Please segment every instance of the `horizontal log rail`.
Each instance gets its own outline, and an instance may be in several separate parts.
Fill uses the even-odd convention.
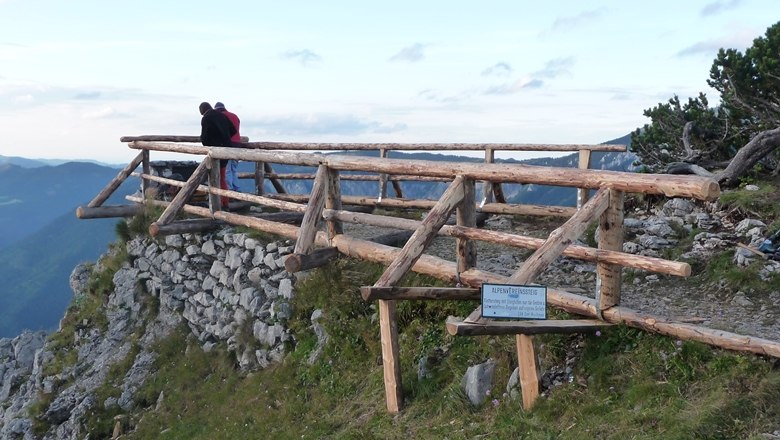
[[[216,194],[220,196],[227,196],[234,199],[255,203],[259,205],[295,212],[305,212],[306,205],[277,199],[268,197],[211,187],[204,185],[198,185],[197,191],[204,193]],[[147,180],[183,188],[188,182],[140,173],[134,173],[131,175]]]
[[[341,171],[368,171],[378,173],[452,178],[455,174],[474,180],[508,183],[538,184],[593,189],[608,187],[627,192],[664,195],[670,197],[685,197],[703,200],[716,200],[720,193],[720,189],[716,181],[705,177],[634,173],[614,171],[549,167],[520,164],[488,164],[397,159],[367,160],[360,157],[279,151],[268,151],[234,148],[193,146],[189,145],[134,141],[129,144],[130,148],[198,154],[207,154],[214,159],[229,159],[316,167],[322,165]]]
[[[248,142],[248,137],[241,137],[242,148],[273,150],[293,150],[316,151],[368,150],[429,151],[482,151],[488,149],[499,151],[540,151],[573,152],[584,150],[588,151],[623,152],[628,151],[626,145],[618,144],[527,144],[505,143],[305,143],[283,142]],[[159,142],[185,142],[200,143],[200,136],[148,135],[143,136],[121,136],[120,142],[148,141]]]
[[[390,182],[405,181],[443,182],[450,182],[452,178],[428,177],[424,176],[404,175],[389,176]],[[265,178],[274,178],[282,180],[314,180],[315,173],[266,173]],[[379,181],[381,176],[379,175],[351,174],[341,174],[339,179],[350,181]],[[254,178],[254,173],[240,172],[237,176],[242,179],[250,179]]]
[[[77,218],[82,219],[108,218],[125,217],[132,217],[139,213],[142,209],[142,205],[135,204],[131,205],[103,205],[96,207],[89,207],[79,206],[76,211]]]
[[[563,251],[564,256],[597,263],[600,262],[619,265],[632,268],[671,275],[687,277],[691,275],[691,268],[688,263],[665,260],[658,258],[569,244]],[[466,238],[515,247],[530,249],[537,249],[545,243],[544,239],[535,238],[503,232],[487,230],[476,228],[451,225],[444,225],[439,231],[438,235],[460,238]],[[338,220],[344,222],[378,227],[410,230],[414,230],[422,223],[416,220],[376,215],[372,214],[330,210],[325,209],[322,217],[327,220]]]
[[[603,321],[614,324],[622,324],[669,336],[696,341],[731,350],[766,355],[780,359],[780,342],[713,329],[649,314],[644,314],[620,305],[616,305],[602,312]],[[458,274],[457,263],[429,255],[423,254],[410,269],[416,272],[454,283],[459,282],[472,287],[478,287],[485,283],[507,284],[510,278],[474,268]],[[388,264],[397,258],[401,249],[375,243],[340,234],[329,240],[326,233],[318,232],[315,237],[315,244],[324,247],[333,246],[346,256],[374,262]],[[293,239],[298,235],[299,227],[274,222],[233,213],[219,211],[212,213],[208,209],[184,204],[181,209],[185,212],[207,218],[214,218],[235,225],[244,226]],[[598,317],[598,305],[595,299],[548,287],[547,294],[548,304],[568,312],[592,318]],[[146,202],[161,206],[168,206],[170,202],[153,200]],[[126,196],[126,199],[138,203],[143,203],[144,199],[134,196]]]

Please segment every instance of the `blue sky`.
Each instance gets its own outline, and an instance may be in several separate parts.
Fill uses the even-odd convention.
[[[706,85],[709,69],[719,47],[744,49],[780,17],[778,0],[570,1],[359,1],[217,2],[0,0],[0,155],[39,158],[84,158],[124,163],[136,153],[119,142],[119,136],[150,134],[199,134],[198,103],[222,101],[242,119],[242,133],[254,140],[325,142],[452,142],[597,143],[621,136],[647,122],[642,111],[677,94],[684,98],[705,91],[713,104],[717,97]]]

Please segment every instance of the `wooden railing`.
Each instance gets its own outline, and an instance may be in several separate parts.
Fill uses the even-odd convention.
[[[530,284],[560,255],[597,263],[596,299],[551,288],[547,289],[547,304],[592,319],[536,322],[522,321],[496,321],[485,319],[478,307],[465,319],[446,322],[447,331],[454,335],[516,334],[524,402],[530,408],[539,390],[532,335],[542,332],[583,332],[618,323],[730,349],[780,357],[780,343],[643,314],[620,305],[621,269],[625,267],[678,276],[691,275],[689,264],[622,252],[623,236],[623,207],[625,192],[716,200],[720,190],[715,180],[696,176],[680,176],[492,163],[483,164],[358,157],[266,149],[294,150],[307,148],[325,150],[336,144],[247,143],[254,148],[220,148],[123,138],[141,152],[88,207],[79,210],[80,217],[99,216],[102,202],[139,164],[143,164],[142,181],[172,183],[182,188],[170,203],[130,196],[131,202],[158,204],[166,209],[149,230],[153,234],[182,232],[174,218],[180,212],[296,239],[295,250],[284,265],[291,271],[318,266],[339,254],[389,265],[374,285],[361,288],[365,300],[378,300],[387,407],[390,412],[400,411],[403,402],[395,311],[396,301],[414,299],[452,299],[473,300],[476,290],[484,283]],[[479,211],[490,212],[490,203],[480,204],[475,192],[476,181],[488,182],[486,186],[503,183],[529,183],[597,190],[594,196],[578,208],[564,212],[570,218],[545,239],[479,229],[476,220]],[[341,196],[342,172],[366,172],[384,175],[446,180],[450,184],[438,200],[413,205],[430,210],[422,221],[347,211],[341,204],[362,203],[385,207],[391,199],[362,200]],[[215,161],[231,159],[255,162],[264,173],[269,163],[317,167],[310,195],[269,195],[240,193],[218,189]],[[536,250],[509,278],[476,268],[474,239]],[[150,175],[148,165],[148,151],[172,151],[206,156],[187,182],[177,182]],[[219,195],[304,215],[299,227],[254,215],[219,210]],[[401,249],[345,235],[344,222],[414,231]],[[454,288],[405,288],[396,284],[410,270],[462,285]],[[423,253],[437,234],[456,238],[454,262]],[[598,249],[571,244],[596,220],[600,229]],[[211,204],[208,209],[186,203],[195,190],[209,193]],[[372,144],[363,148],[405,149],[399,144]],[[103,207],[130,212],[137,207]],[[435,144],[441,147],[458,145],[458,149],[467,149],[463,144]],[[541,209],[522,213],[550,215]],[[446,223],[452,212],[456,218],[454,226]],[[491,149],[511,148],[491,145]],[[325,230],[317,228],[324,220]]]

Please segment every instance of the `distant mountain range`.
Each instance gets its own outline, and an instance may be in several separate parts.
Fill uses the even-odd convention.
[[[117,173],[117,167],[77,161],[48,166],[48,161],[0,156],[0,278],[3,282],[0,292],[0,337],[16,336],[22,329],[54,329],[72,297],[68,282],[72,268],[80,262],[93,261],[105,251],[109,243],[115,240],[115,226],[119,219],[80,220],[75,217],[75,207],[88,203]],[[576,199],[576,189],[533,185],[503,185],[507,201],[519,203],[574,206]],[[636,157],[631,153],[597,153],[592,154],[592,169],[631,170]],[[403,182],[402,186],[405,198],[437,199],[446,188],[445,183]],[[390,152],[390,158],[443,161],[484,162],[479,158],[426,153]],[[562,167],[577,167],[578,154],[555,158],[534,159],[525,161],[501,160],[496,162]],[[377,195],[377,182],[344,181],[341,192],[346,195]],[[138,180],[130,177],[106,204],[125,204],[124,196],[138,190]],[[312,181],[284,181],[290,193],[310,193]],[[279,173],[311,172],[312,168],[274,165],[274,170]],[[239,164],[242,171],[253,171],[253,163],[243,162]],[[252,192],[252,181],[242,181],[242,191]],[[628,136],[608,142],[614,144],[628,144]],[[345,153],[377,157],[377,152]],[[268,192],[274,192],[270,182],[266,182]]]
[[[55,166],[73,162],[84,162],[114,168],[123,168],[125,164],[110,164],[103,162],[87,159],[79,159],[75,160],[71,159],[30,159],[21,157],[0,155],[0,165],[5,164],[16,165],[25,168],[36,168],[46,166]]]

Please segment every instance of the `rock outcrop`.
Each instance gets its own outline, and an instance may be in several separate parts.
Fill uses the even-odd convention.
[[[234,233],[228,229],[210,235],[188,234],[169,236],[159,240],[139,236],[126,243],[127,260],[113,275],[113,288],[103,303],[104,320],[69,322],[47,340],[44,332],[27,332],[13,339],[0,339],[0,439],[81,439],[87,434],[82,431],[85,414],[97,407],[132,410],[136,394],[153,371],[157,354],[150,350],[155,342],[170,335],[175,328],[185,325],[205,351],[223,343],[234,355],[237,366],[245,371],[263,368],[283,359],[286,343],[291,337],[285,321],[290,317],[295,278],[283,270],[283,257],[293,250],[289,242],[263,243],[242,233]],[[96,265],[84,264],[75,268],[69,281],[75,295],[73,308],[77,309],[87,296],[86,290],[91,276],[107,267],[100,260]],[[121,381],[119,397],[97,402],[97,391],[105,383],[111,367],[120,362],[130,365]],[[118,250],[110,252],[115,258]]]

